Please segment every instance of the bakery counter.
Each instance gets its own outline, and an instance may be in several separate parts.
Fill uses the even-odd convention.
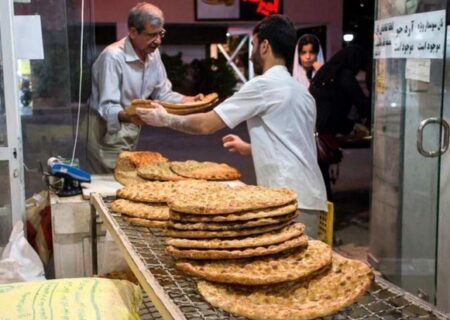
[[[108,249],[108,252],[116,250],[112,248],[113,244],[106,237],[106,231],[100,220],[95,221],[91,221],[90,205],[88,200],[91,192],[97,192],[104,196],[115,195],[116,190],[123,186],[114,180],[113,176],[111,175],[92,175],[90,183],[82,183],[83,193],[79,195],[67,197],[60,197],[53,193],[50,196],[52,227],[52,234],[55,278],[63,278],[92,276],[91,229],[94,224],[97,229],[97,237],[98,253],[103,253],[104,249]],[[105,273],[111,270],[111,267],[103,268],[103,259],[100,259],[100,267],[98,271]]]
[[[91,194],[91,214],[94,219],[100,218],[111,235],[118,248],[160,315],[164,319],[242,319],[212,306],[204,300],[197,290],[196,279],[183,273],[175,268],[173,258],[165,253],[164,235],[161,229],[133,226],[124,221],[120,215],[111,211],[109,206],[114,197],[103,197],[98,194]],[[442,314],[432,306],[379,277],[375,277],[370,290],[354,304],[334,315],[332,319],[447,319],[446,315]],[[92,238],[96,238],[96,228],[92,228]],[[96,247],[91,251],[95,253]]]

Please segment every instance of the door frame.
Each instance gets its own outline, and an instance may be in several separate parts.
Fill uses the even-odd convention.
[[[14,7],[13,0],[2,0],[0,3],[0,17],[1,45],[3,65],[4,89],[7,130],[7,147],[0,147],[0,161],[8,161],[9,167],[9,177],[11,204],[12,224],[25,217],[25,190],[24,185],[22,136],[19,107],[18,82],[16,67],[17,61],[15,57],[14,34]]]
[[[441,196],[439,202],[439,214],[437,251],[436,290],[436,304],[437,308],[447,313],[450,313],[450,253],[450,234],[448,228],[450,225],[450,197],[444,195],[450,194],[450,176],[446,176],[447,179],[441,179],[439,192]],[[444,166],[450,166],[450,164],[445,164],[444,161],[441,161],[440,171],[442,172]],[[450,158],[449,154],[446,159]]]
[[[439,309],[450,314],[450,253],[450,234],[448,228],[450,225],[450,197],[446,196],[450,194],[450,151],[448,151],[440,156],[439,176],[440,174],[439,191],[440,196],[439,200],[438,223],[438,236],[436,282],[436,304]],[[445,96],[445,92],[446,87],[450,87],[450,74],[447,74],[450,64],[450,26],[447,24],[446,35],[446,47],[445,55],[444,82],[442,119],[450,124],[450,95]],[[450,5],[447,3],[447,10],[450,10]]]

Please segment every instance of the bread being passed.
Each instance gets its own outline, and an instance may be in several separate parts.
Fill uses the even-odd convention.
[[[169,113],[182,115],[194,113],[204,112],[210,110],[218,100],[218,93],[210,93],[202,98],[201,100],[191,102],[181,103],[169,103],[171,102],[143,99],[136,99],[132,100],[132,104],[124,108],[126,112],[131,115],[136,115],[136,108],[152,108],[156,105],[153,103],[157,103],[163,106]]]

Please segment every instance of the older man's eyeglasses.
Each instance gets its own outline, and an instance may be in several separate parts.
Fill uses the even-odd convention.
[[[150,39],[155,39],[159,36],[160,38],[164,38],[166,34],[166,30],[162,29],[164,30],[158,31],[160,32],[155,32],[151,33],[149,32],[143,31],[141,32],[145,35]]]

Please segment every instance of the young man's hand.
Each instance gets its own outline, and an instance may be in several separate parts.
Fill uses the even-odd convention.
[[[251,153],[251,145],[248,143],[242,140],[239,136],[232,134],[228,134],[222,138],[223,144],[224,147],[229,149],[230,152],[237,152],[241,154],[242,155],[250,155]]]
[[[168,126],[168,113],[160,104],[153,102],[152,108],[138,108],[136,109],[136,113],[144,123],[151,126],[160,127],[164,127]]]

